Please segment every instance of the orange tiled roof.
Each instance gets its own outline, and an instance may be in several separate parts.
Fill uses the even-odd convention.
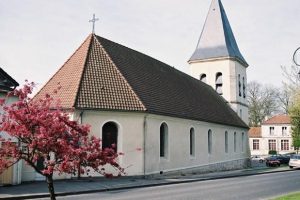
[[[217,94],[213,88],[190,76],[177,70],[170,66],[151,57],[116,43],[101,37],[91,34],[70,58],[46,84],[35,97],[50,93],[56,88],[59,82],[62,88],[52,97],[60,99],[64,108],[66,108],[130,111],[145,112],[162,115],[189,119],[210,122],[246,128],[248,127],[221,97]]]
[[[250,138],[258,138],[262,137],[261,132],[261,127],[251,127],[248,133]]]
[[[291,122],[291,120],[289,116],[287,115],[277,115],[263,122],[262,125],[275,124],[290,124]]]

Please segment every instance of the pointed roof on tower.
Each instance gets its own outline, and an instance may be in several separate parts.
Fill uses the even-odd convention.
[[[230,25],[230,24],[223,6],[221,0],[212,0],[212,1],[205,23],[199,40],[195,51],[189,61],[192,62],[202,60],[212,59],[227,58],[232,58],[238,61],[246,67],[248,66],[246,61],[240,52]]]
[[[112,111],[144,112],[161,115],[202,121],[248,128],[248,127],[219,95],[209,86],[170,66],[151,57],[139,52],[101,37],[91,34],[75,52],[37,94],[35,98],[43,97],[47,93],[53,97],[61,100],[63,108],[67,109],[74,108],[78,109]],[[61,88],[57,93],[52,93],[58,86],[58,82]]]

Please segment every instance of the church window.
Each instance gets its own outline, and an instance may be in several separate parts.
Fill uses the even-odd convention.
[[[201,74],[200,77],[200,81],[204,82],[205,84],[206,82],[206,74]]]
[[[189,133],[190,139],[189,137],[190,141],[190,156],[195,156],[195,135],[194,128],[191,128],[190,131],[190,135]]]
[[[208,153],[211,154],[212,152],[212,132],[210,129],[208,132]]]
[[[110,148],[115,149],[113,150],[117,151],[117,146],[118,130],[117,125],[113,122],[107,122],[107,123],[103,125],[102,130],[102,147],[103,149]]]
[[[222,79],[222,73],[218,72],[216,75],[216,90],[218,94],[222,95],[223,94],[222,89],[223,84]]]
[[[238,151],[237,150],[237,134],[238,133],[234,132],[234,152]]]
[[[165,158],[167,157],[168,143],[168,127],[166,123],[162,123],[160,127],[160,157],[165,157]]]
[[[36,165],[37,169],[41,171],[45,169],[44,162],[45,161],[43,157],[39,157],[37,160],[37,161]]]
[[[244,148],[245,144],[245,134],[243,131],[241,140],[242,144],[242,152],[244,152],[245,146]]]
[[[243,98],[246,98],[246,91],[245,78],[244,77],[242,78],[243,84]]]
[[[238,82],[239,94],[240,98],[242,96],[241,93],[241,78],[239,73],[238,75]]]
[[[225,135],[225,153],[228,153],[228,133],[226,130]]]

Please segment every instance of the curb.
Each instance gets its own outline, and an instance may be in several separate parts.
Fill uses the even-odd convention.
[[[252,176],[265,174],[280,173],[295,171],[298,169],[288,169],[286,170],[271,171],[259,172],[251,172],[242,174],[222,175],[224,176],[208,177],[200,178],[200,177],[188,180],[181,180],[169,182],[153,183],[152,184],[138,185],[120,187],[116,187],[93,190],[80,191],[56,193],[56,197],[62,196],[77,195],[84,194],[101,192],[114,191],[130,189],[139,188],[155,187],[159,186],[168,185],[172,185],[186,183],[198,182],[212,180],[217,180],[222,179],[239,177]],[[0,197],[0,199],[11,200],[33,199],[40,198],[45,198],[50,197],[48,193],[43,193],[45,194],[28,195],[24,195],[7,197]]]

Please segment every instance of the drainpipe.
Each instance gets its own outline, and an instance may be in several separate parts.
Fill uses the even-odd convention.
[[[83,115],[84,111],[81,111],[79,115],[80,119],[79,118],[79,123],[82,124],[83,122]],[[77,179],[79,180],[81,177],[80,162],[79,165],[77,173]]]
[[[147,123],[147,118],[148,114],[145,114],[144,118],[143,127],[143,169],[144,179],[146,175],[146,139]]]
[[[84,123],[83,122],[83,115],[84,111],[81,111],[79,115],[80,117],[80,124]]]

